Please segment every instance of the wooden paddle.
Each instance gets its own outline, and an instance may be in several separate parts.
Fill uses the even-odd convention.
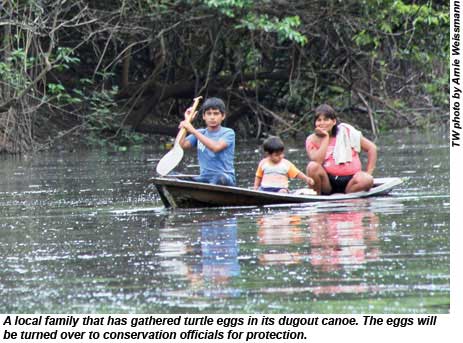
[[[185,128],[181,128],[178,133],[175,140],[173,148],[165,155],[162,158],[158,163],[156,169],[157,173],[163,176],[167,175],[171,171],[179,164],[183,157],[184,152],[179,142],[186,136],[187,131]],[[196,110],[202,97],[200,96],[195,98],[191,109],[191,113],[186,116],[185,120],[191,122],[195,117],[197,113]]]

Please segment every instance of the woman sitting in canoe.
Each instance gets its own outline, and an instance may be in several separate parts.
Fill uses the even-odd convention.
[[[373,177],[372,175],[376,165],[377,155],[377,149],[374,143],[362,136],[362,134],[350,125],[343,123],[338,123],[334,109],[328,105],[324,104],[315,109],[314,128],[314,133],[307,137],[306,142],[306,150],[310,161],[307,167],[307,175],[315,181],[314,190],[319,194],[348,193],[363,191],[368,191],[373,185]],[[359,155],[360,150],[366,151],[368,159],[365,172],[363,172]]]

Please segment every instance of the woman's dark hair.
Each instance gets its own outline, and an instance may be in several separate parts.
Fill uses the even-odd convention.
[[[315,128],[315,123],[318,118],[322,115],[323,115],[327,118],[331,119],[336,120],[336,124],[332,129],[331,136],[335,136],[337,132],[337,125],[339,124],[337,118],[335,110],[330,106],[326,104],[322,104],[315,109],[315,114],[313,122]]]
[[[225,114],[226,112],[226,108],[224,103],[220,98],[212,97],[210,98],[208,98],[203,104],[201,108],[201,113],[204,114],[204,112],[210,109],[215,109],[219,110],[222,114]]]
[[[271,154],[276,152],[280,152],[284,151],[284,144],[282,140],[278,137],[274,136],[271,136],[266,139],[263,143],[263,148],[266,153]]]

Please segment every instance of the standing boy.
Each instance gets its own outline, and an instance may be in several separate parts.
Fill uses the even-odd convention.
[[[282,192],[287,193],[288,191],[289,178],[296,178],[301,179],[306,182],[309,187],[313,187],[314,181],[296,168],[294,164],[284,158],[284,142],[278,137],[269,137],[263,142],[263,147],[266,157],[259,163],[255,178],[254,189],[271,192]]]
[[[190,134],[180,142],[182,148],[187,149],[197,146],[197,152],[200,169],[200,175],[194,179],[194,181],[220,185],[232,186],[236,185],[234,163],[235,133],[232,129],[221,126],[226,114],[225,104],[221,99],[213,97],[206,100],[201,109],[203,119],[207,128],[196,129],[188,120],[181,121],[179,128],[185,128]],[[185,116],[191,115],[191,107],[185,111]]]

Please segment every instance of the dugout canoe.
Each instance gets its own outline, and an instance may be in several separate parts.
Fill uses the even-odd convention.
[[[292,193],[281,193],[258,191],[238,187],[222,186],[196,182],[185,179],[179,179],[172,177],[155,177],[150,180],[155,186],[163,203],[166,208],[189,208],[212,207],[253,206],[258,206],[278,204],[305,203],[327,201],[345,200],[378,196],[387,195],[393,188],[402,183],[402,179],[397,177],[383,178],[375,178],[373,187],[368,191],[345,194],[319,195],[300,195]]]

